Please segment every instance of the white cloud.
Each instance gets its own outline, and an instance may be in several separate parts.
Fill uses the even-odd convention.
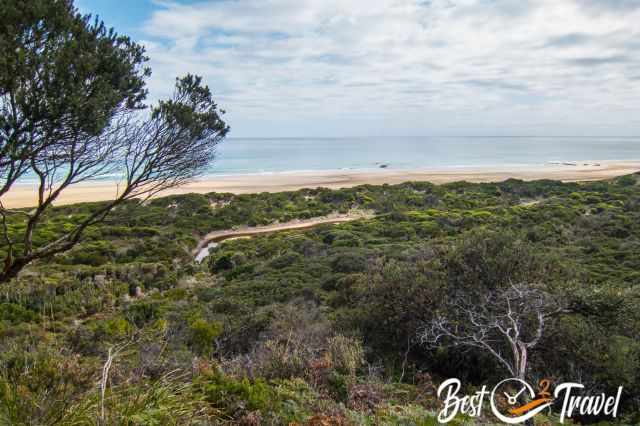
[[[483,133],[554,134],[631,133],[639,131],[638,122],[640,74],[637,61],[640,7],[601,0],[224,0],[185,4],[162,2],[144,27],[147,47],[154,73],[150,86],[153,96],[167,96],[175,76],[190,72],[203,75],[228,113],[234,136],[286,135],[456,134]]]

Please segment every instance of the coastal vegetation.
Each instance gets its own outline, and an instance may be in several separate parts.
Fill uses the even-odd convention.
[[[0,208],[0,425],[435,425],[442,402],[435,392],[441,381],[455,376],[471,393],[511,375],[536,383],[581,382],[589,393],[620,394],[619,417],[572,417],[572,422],[640,423],[640,175],[627,175],[609,181],[580,183],[506,181],[480,184],[458,182],[439,186],[424,182],[244,195],[217,193],[151,197],[162,190],[183,184],[204,171],[215,158],[215,148],[229,130],[209,88],[193,74],[176,80],[175,95],[151,108],[144,106],[148,73],[144,48],[76,11],[71,0],[3,1],[0,16],[0,198],[27,176],[38,182],[33,208]],[[73,184],[99,179],[113,174],[121,184],[112,201],[56,206],[59,195]],[[452,425],[497,423],[488,411],[476,419],[460,412]],[[562,420],[552,411],[535,417],[537,424],[556,424]],[[207,244],[207,257],[195,256]]]
[[[640,292],[639,288],[640,206],[639,175],[628,175],[609,181],[585,183],[510,180],[499,183],[434,185],[422,182],[331,190],[321,188],[271,194],[193,194],[123,202],[103,221],[87,228],[84,239],[72,249],[27,266],[0,294],[0,423],[11,424],[435,424],[440,404],[434,392],[441,380],[457,376],[470,390],[511,376],[498,359],[480,347],[424,344],[423,334],[438,317],[454,319],[453,296],[466,291],[477,299],[510,282],[531,284],[557,307],[528,356],[527,380],[579,381],[591,392],[613,394],[623,385],[619,423],[638,423],[640,374]],[[202,263],[195,262],[193,251],[202,237],[212,231],[290,222],[352,211],[372,212],[362,219],[299,230],[282,231],[221,242]],[[53,239],[103,205],[98,202],[50,208],[34,235],[34,241]],[[7,222],[8,233],[24,233],[24,223],[12,215]],[[538,416],[537,424],[554,424],[559,418]],[[488,412],[476,424],[495,423]],[[577,418],[573,421],[613,421],[609,418]],[[456,425],[475,421],[459,415]]]

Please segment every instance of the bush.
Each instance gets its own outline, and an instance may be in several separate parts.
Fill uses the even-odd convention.
[[[224,415],[236,418],[248,412],[259,410],[265,410],[275,404],[275,398],[274,391],[263,379],[258,379],[253,382],[246,378],[238,380],[225,375],[221,371],[206,377],[204,388],[207,401]]]
[[[366,268],[366,260],[365,256],[359,253],[351,252],[344,252],[336,256],[335,256],[331,263],[331,266],[334,272],[347,273],[363,272]]]
[[[36,313],[19,305],[12,303],[2,303],[0,306],[0,321],[6,321],[12,324],[18,324],[24,322],[35,322],[39,319]]]
[[[361,341],[340,335],[337,335],[328,339],[328,353],[331,364],[336,371],[340,373],[351,377],[355,377],[357,369],[361,367],[364,363],[364,351]]]
[[[79,363],[79,359],[51,349],[37,349],[33,352],[6,352],[1,355],[0,362],[0,418],[0,424],[9,425],[54,424],[59,423],[64,419],[73,417],[75,413],[73,406],[86,391],[94,387],[94,378],[90,371]]]
[[[128,335],[132,333],[133,329],[132,325],[123,318],[115,318],[92,323],[90,327],[94,332],[94,338],[99,341],[104,340],[111,341],[123,339]]]
[[[223,325],[219,322],[208,322],[203,319],[196,319],[189,324],[189,332],[190,336],[189,339],[191,346],[195,348],[199,353],[208,354],[212,351],[215,343],[215,339],[221,335],[223,331]]]
[[[348,398],[348,392],[349,386],[352,382],[352,379],[349,377],[341,374],[336,371],[331,371],[328,378],[328,388],[330,393],[332,397],[338,401],[342,402],[346,402]]]
[[[357,247],[361,246],[361,242],[359,238],[354,234],[350,232],[336,229],[331,231],[324,235],[323,240],[324,244],[332,245],[336,247]]]
[[[531,282],[548,281],[550,277],[547,264],[534,246],[523,241],[516,235],[512,233],[481,230],[468,233],[462,239],[458,245],[454,245],[444,257],[443,261],[450,285],[454,288],[470,288],[478,286],[487,289],[507,285],[511,282]]]
[[[250,355],[251,361],[252,374],[257,374],[269,379],[288,379],[298,377],[307,377],[309,373],[309,365],[320,357],[327,348],[327,340],[331,333],[330,325],[326,318],[314,303],[297,300],[289,304],[283,305],[274,313],[274,317],[268,327],[262,334],[261,339],[254,347]],[[246,374],[241,370],[238,374]]]
[[[211,272],[216,273],[233,269],[235,265],[230,255],[225,254],[216,258],[212,258],[209,262]]]
[[[636,183],[636,179],[634,175],[626,175],[616,179],[616,182],[618,185],[626,187],[635,185]]]
[[[302,259],[300,255],[294,252],[289,251],[277,257],[270,262],[269,263],[269,267],[277,269],[282,269],[290,266],[298,262]]]
[[[142,301],[130,305],[125,309],[124,314],[129,322],[139,327],[143,327],[146,324],[154,320],[161,318],[163,313],[163,304],[158,301]]]

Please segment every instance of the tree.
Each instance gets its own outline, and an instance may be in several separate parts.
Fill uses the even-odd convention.
[[[0,58],[0,196],[6,193],[19,178],[28,172],[33,163],[40,159],[39,155],[63,142],[67,142],[79,137],[98,136],[108,124],[113,116],[132,108],[141,108],[146,95],[144,79],[151,71],[143,65],[147,60],[142,47],[106,28],[101,21],[90,22],[90,16],[80,16],[70,0],[34,0],[26,2],[2,0],[0,4],[0,49],[3,53]]]
[[[90,16],[80,16],[69,0],[39,0],[30,2],[13,2],[0,9],[0,48],[9,54],[0,57],[0,209],[3,266],[0,272],[0,283],[7,283],[31,262],[66,251],[78,243],[86,228],[103,220],[115,206],[133,198],[151,196],[165,189],[180,185],[201,173],[214,159],[216,146],[229,131],[207,85],[203,86],[201,78],[191,75],[178,79],[173,97],[141,113],[146,95],[144,80],[150,73],[142,47],[106,28],[102,22],[90,23]],[[72,228],[59,231],[57,235],[34,242],[34,235],[59,195],[69,186],[94,179],[107,174],[116,174],[122,176],[114,200],[100,204],[87,215],[77,219]],[[33,210],[5,208],[1,199],[19,179],[28,174],[38,181],[37,204]]]
[[[430,346],[448,345],[478,349],[489,354],[513,377],[525,380],[530,352],[539,343],[550,320],[557,315],[566,311],[562,298],[554,296],[545,284],[545,279],[549,279],[549,268],[534,253],[533,248],[512,236],[480,233],[471,236],[444,261],[448,268],[450,284],[455,284],[444,295],[439,310],[431,321],[425,325],[419,335],[422,342]],[[484,259],[489,254],[492,259]]]
[[[505,288],[501,287],[490,291],[480,298],[475,295],[458,295],[447,300],[443,305],[450,313],[437,315],[421,333],[422,342],[435,346],[448,343],[456,346],[477,348],[492,355],[498,363],[506,369],[511,376],[525,381],[527,372],[529,353],[540,341],[543,335],[547,321],[554,316],[564,311],[563,305],[548,293],[539,288],[534,284],[523,282],[512,284]]]

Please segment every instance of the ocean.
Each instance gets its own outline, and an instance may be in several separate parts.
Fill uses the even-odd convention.
[[[218,146],[216,161],[205,174],[213,175],[246,174],[303,171],[332,170],[368,170],[383,167],[390,169],[410,169],[451,167],[540,165],[552,162],[571,162],[607,160],[640,160],[640,138],[619,137],[375,137],[371,138],[228,138]]]
[[[615,160],[640,160],[640,138],[622,137],[384,137],[362,138],[227,138],[217,146],[215,162],[201,175],[210,176],[255,174],[267,174],[287,172],[356,170],[369,171],[384,168],[388,170],[441,169],[451,167],[506,166],[523,166],[542,165],[554,162],[571,162]],[[19,182],[31,184],[38,181],[33,173],[27,173]],[[120,174],[108,174],[95,179],[103,181],[114,181],[121,178]]]

